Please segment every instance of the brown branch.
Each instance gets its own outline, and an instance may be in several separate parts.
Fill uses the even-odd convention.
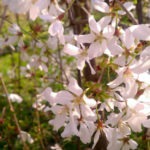
[[[135,17],[134,19],[133,16],[131,14],[124,6],[119,0],[116,0],[117,2],[126,13],[129,18],[132,22],[132,23],[137,25],[138,24],[136,20],[135,21]]]
[[[18,119],[16,115],[15,110],[13,106],[9,97],[8,91],[4,82],[3,78],[1,76],[0,78],[2,85],[3,88],[6,95],[7,101],[9,105],[10,109],[11,113],[12,111],[13,118],[15,123],[20,136],[22,142],[24,147],[24,150],[29,150],[29,149],[26,143],[25,142],[21,132],[22,131],[20,126],[19,123]]]
[[[142,5],[142,1],[141,0],[137,0],[136,11],[138,19],[138,23],[141,24],[143,23],[143,16]]]

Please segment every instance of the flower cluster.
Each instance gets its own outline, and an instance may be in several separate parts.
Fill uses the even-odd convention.
[[[110,0],[110,6],[103,0],[92,0],[91,3],[93,11],[100,13],[103,17],[98,19],[84,8],[82,9],[87,12],[89,33],[79,34],[74,34],[72,28],[68,33],[66,17],[68,9],[73,5],[72,1],[68,0],[66,5],[62,4],[60,8],[59,1],[41,0],[16,0],[16,5],[14,5],[12,0],[3,0],[3,3],[9,7],[14,13],[29,13],[30,20],[34,21],[39,17],[45,25],[41,26],[33,26],[33,36],[36,36],[38,40],[33,40],[28,47],[40,49],[40,52],[31,56],[26,52],[22,34],[23,34],[19,26],[15,24],[10,29],[11,36],[8,35],[7,40],[1,39],[0,42],[3,47],[8,45],[14,48],[13,45],[17,43],[23,60],[29,62],[21,69],[26,73],[30,71],[31,78],[35,70],[39,70],[44,72],[47,75],[49,71],[49,59],[53,65],[59,64],[61,72],[62,80],[65,86],[65,90],[55,92],[49,87],[40,93],[40,97],[33,107],[39,110],[51,111],[55,117],[49,121],[49,124],[53,126],[56,131],[63,129],[61,135],[63,138],[75,136],[79,137],[84,144],[93,143],[93,149],[103,134],[106,136],[108,143],[107,149],[124,150],[137,149],[138,143],[130,137],[134,133],[139,133],[143,131],[143,128],[150,128],[150,120],[148,117],[150,114],[150,75],[149,71],[150,67],[150,46],[148,45],[150,40],[150,25],[146,24],[134,25],[125,28],[120,25],[121,17],[127,13],[121,9],[115,10],[113,8],[113,1]],[[87,90],[86,86],[80,87],[76,79],[72,77],[73,69],[77,68],[83,77],[84,68],[88,65],[92,75],[97,74],[99,77],[96,83],[93,84]],[[136,9],[132,2],[127,2],[122,4],[125,9],[134,19],[133,15],[130,11]],[[39,40],[38,32],[43,32],[48,32],[48,38],[46,39]],[[72,64],[63,59],[56,59],[61,57],[61,55],[64,57],[75,58]],[[108,79],[103,82],[101,79],[104,75],[105,70],[108,70]],[[94,59],[95,60],[99,68],[100,66],[100,71],[90,62]],[[49,106],[42,105],[42,101],[47,101]],[[55,77],[57,68],[56,70],[52,71]],[[98,85],[95,89],[94,84]],[[50,53],[47,49],[51,49]],[[114,73],[113,77],[109,77]],[[102,99],[103,95],[107,95]]]

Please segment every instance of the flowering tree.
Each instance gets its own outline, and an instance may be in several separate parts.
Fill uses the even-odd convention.
[[[62,138],[69,139],[76,136],[80,141],[93,149],[97,150],[124,150],[137,149],[139,144],[135,137],[140,136],[145,136],[148,144],[148,131],[150,127],[150,76],[149,72],[150,66],[150,48],[149,44],[150,38],[150,25],[142,23],[141,17],[141,13],[137,13],[137,20],[134,13],[135,5],[130,1],[126,2],[118,0],[93,0],[89,1],[83,0],[78,1],[74,0],[59,1],[55,0],[15,0],[15,5],[13,0],[1,0],[5,8],[3,16],[10,24],[8,34],[4,34],[0,41],[0,45],[1,49],[10,48],[12,52],[18,51],[19,56],[18,79],[18,89],[20,88],[22,78],[27,78],[34,81],[34,87],[37,95],[36,99],[33,103],[32,107],[38,111],[50,116],[48,124],[52,126],[55,131],[59,132]],[[22,141],[24,145],[24,149],[28,149],[26,141],[32,144],[34,140],[29,133],[23,131],[19,124],[12,102],[16,102],[21,103],[25,99],[14,93],[8,93],[3,77],[1,77],[2,85],[10,107],[13,113],[13,117],[18,129],[18,136]],[[15,15],[16,23],[7,20],[6,13],[8,7]],[[54,87],[58,81],[61,87],[56,89]],[[27,22],[24,24],[19,20],[27,18]],[[140,10],[140,0],[137,4],[137,10]],[[0,25],[0,33],[2,30],[3,20]],[[51,147],[51,149],[60,149],[60,147]],[[42,141],[40,141],[43,149],[45,149]],[[12,71],[9,75],[15,76]],[[19,15],[22,15],[22,19]]]

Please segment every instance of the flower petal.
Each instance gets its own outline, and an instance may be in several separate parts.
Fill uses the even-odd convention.
[[[48,32],[49,32],[51,36],[55,36],[61,34],[62,35],[64,31],[63,25],[62,25],[61,21],[57,20],[51,24],[48,30]]]
[[[91,30],[92,31],[97,34],[101,31],[101,28],[100,27],[97,23],[94,17],[95,16],[90,16],[89,19],[89,26]]]
[[[35,6],[37,5],[32,5],[29,12],[30,18],[30,19],[34,21],[38,16],[40,12],[39,7]]]
[[[69,81],[68,90],[73,93],[77,95],[78,96],[80,96],[83,92],[83,91],[79,86],[76,79],[72,78],[70,78]]]
[[[97,130],[97,131],[94,137],[94,142],[92,148],[93,150],[96,145],[99,139],[100,135],[100,130]]]
[[[90,60],[94,58],[102,55],[104,50],[101,48],[101,44],[97,41],[97,42],[92,43],[89,48],[88,51],[88,56]]]
[[[129,28],[129,29],[133,34],[134,37],[139,40],[150,41],[150,28],[146,25],[134,25],[130,27]]]
[[[70,56],[75,56],[80,54],[81,53],[80,48],[77,47],[71,44],[66,44],[64,47],[63,51],[67,54],[72,55]]]
[[[95,9],[101,12],[105,13],[109,13],[110,9],[109,11],[109,7],[107,3],[105,2],[97,1],[93,4]]]
[[[92,43],[95,39],[95,35],[91,33],[91,34],[80,35],[76,35],[75,38],[76,41],[77,39],[77,42],[82,43]]]
[[[111,38],[115,32],[115,28],[113,26],[110,25],[106,26],[103,30],[103,36],[107,38]]]
[[[111,20],[111,16],[105,16],[102,18],[97,22],[100,26],[103,31],[103,28],[107,26],[110,22]]]

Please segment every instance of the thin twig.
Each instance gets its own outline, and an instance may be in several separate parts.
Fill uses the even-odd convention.
[[[82,5],[79,3],[80,6],[87,15],[90,16],[91,15],[89,11]]]
[[[66,17],[68,12],[69,12],[73,5],[75,1],[76,0],[72,0],[69,4],[67,2],[68,6],[65,12],[64,17],[65,18]]]
[[[59,67],[60,71],[61,81],[64,82],[63,77],[63,69],[62,60],[60,47],[58,47],[58,53],[59,63]]]
[[[42,136],[40,138],[40,143],[43,150],[45,150],[46,149],[43,141],[43,133],[41,129],[40,116],[38,110],[36,108],[36,116],[38,128],[38,134]]]
[[[39,139],[42,150],[46,150],[46,149],[43,139],[44,139],[43,136],[42,127],[41,129],[40,115],[38,109],[36,109],[35,112],[37,124],[37,128],[38,126],[37,131],[38,135],[40,135],[40,138]],[[34,83],[35,89],[37,86],[37,81],[36,74],[36,70],[34,70],[35,74]],[[36,107],[38,108],[38,104]]]
[[[3,13],[1,17],[0,28],[0,34],[4,23],[4,22],[7,10],[8,7],[6,6],[5,5]]]
[[[12,111],[13,118],[17,128],[22,142],[24,147],[24,150],[29,150],[29,149],[26,143],[25,142],[21,132],[22,131],[20,126],[19,123],[18,119],[16,115],[15,110],[13,106],[9,97],[8,91],[4,82],[3,78],[1,76],[0,78],[2,85],[3,88],[6,95],[7,100],[10,108],[11,113]]]
[[[18,51],[18,92],[20,95],[21,82],[21,53],[19,49]]]
[[[131,14],[124,6],[119,0],[116,0],[117,2],[126,13],[129,18],[132,22],[132,23],[137,25],[138,24],[136,20],[135,21],[135,17],[134,19],[133,16]]]
[[[3,119],[5,115],[6,109],[6,107],[3,107],[2,112],[1,119]]]
[[[9,20],[7,18],[6,16],[5,21],[6,21],[10,24],[14,24]],[[2,16],[0,16],[0,19],[4,19],[4,17]]]
[[[58,53],[59,57],[58,55],[59,61],[55,56],[51,55],[52,59],[53,57],[54,59],[58,65],[59,65],[60,69],[62,76],[61,74],[62,78],[64,74],[66,81],[67,84],[69,84],[69,80],[66,73],[64,68],[63,67],[62,62],[62,58],[60,49],[58,49]],[[61,78],[61,81],[59,81],[57,80],[58,83],[64,84],[64,82]],[[55,78],[55,80],[56,80],[56,79]]]
[[[101,74],[98,79],[97,83],[100,83],[103,77],[105,70],[105,68],[103,68]]]
[[[88,19],[84,19],[80,20],[72,20],[71,25],[84,24],[88,22]]]

